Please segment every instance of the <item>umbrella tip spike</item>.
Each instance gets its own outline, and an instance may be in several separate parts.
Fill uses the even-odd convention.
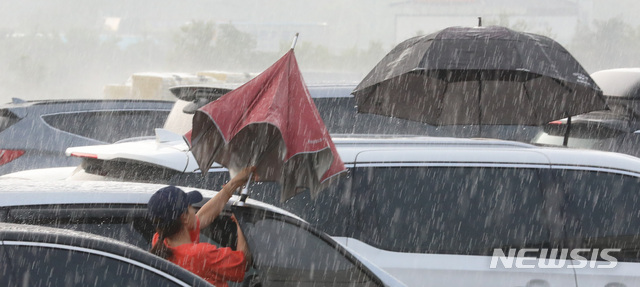
[[[292,50],[294,49],[297,42],[297,41],[299,34],[297,31],[295,34],[291,48]]]

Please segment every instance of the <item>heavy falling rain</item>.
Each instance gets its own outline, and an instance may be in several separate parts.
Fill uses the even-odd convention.
[[[407,0],[302,1],[282,0],[98,1],[0,1],[0,286],[530,286],[640,286],[640,23],[640,2],[629,0]]]

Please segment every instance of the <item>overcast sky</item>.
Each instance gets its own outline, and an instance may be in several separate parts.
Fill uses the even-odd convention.
[[[282,41],[290,41],[295,32],[301,32],[300,40],[329,48],[332,53],[339,54],[348,49],[365,50],[375,41],[387,51],[403,40],[418,34],[430,33],[448,26],[475,26],[480,16],[485,23],[494,23],[506,15],[511,24],[523,23],[529,32],[546,33],[564,45],[568,43],[581,25],[588,25],[595,20],[620,19],[635,27],[640,24],[636,14],[640,6],[637,0],[456,0],[355,0],[351,1],[243,0],[234,1],[202,0],[169,1],[161,0],[22,0],[20,1],[0,1],[0,34],[5,38],[2,45],[9,45],[1,55],[0,82],[0,101],[4,102],[15,96],[29,99],[45,97],[101,97],[105,85],[125,82],[133,72],[158,70],[171,71],[175,66],[163,66],[151,60],[134,64],[136,57],[126,60],[101,56],[103,63],[85,53],[87,47],[73,46],[66,51],[36,49],[37,42],[32,45],[27,41],[38,41],[28,37],[18,40],[7,38],[34,33],[63,33],[67,37],[74,37],[74,33],[91,33],[124,36],[177,32],[180,26],[193,20],[232,24],[242,31],[252,34],[257,38],[257,49],[276,53]],[[74,65],[69,53],[82,59],[90,67],[82,71],[83,65]],[[354,73],[354,82],[368,71],[362,68]],[[69,62],[68,67],[60,64],[62,60]],[[305,63],[300,61],[300,66],[304,69]]]

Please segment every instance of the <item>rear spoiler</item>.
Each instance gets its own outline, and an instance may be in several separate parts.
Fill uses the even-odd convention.
[[[196,110],[209,103],[221,97],[234,89],[239,85],[212,86],[192,85],[185,85],[181,86],[176,86],[169,89],[180,100],[191,102],[183,108],[183,112],[187,114],[193,114]]]

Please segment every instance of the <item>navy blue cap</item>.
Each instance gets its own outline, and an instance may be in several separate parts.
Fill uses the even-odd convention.
[[[167,186],[160,189],[153,194],[148,203],[148,211],[157,226],[161,226],[166,225],[179,218],[189,207],[187,206],[200,202],[203,198],[200,192],[194,190],[190,192],[186,193],[181,189],[175,186]]]

